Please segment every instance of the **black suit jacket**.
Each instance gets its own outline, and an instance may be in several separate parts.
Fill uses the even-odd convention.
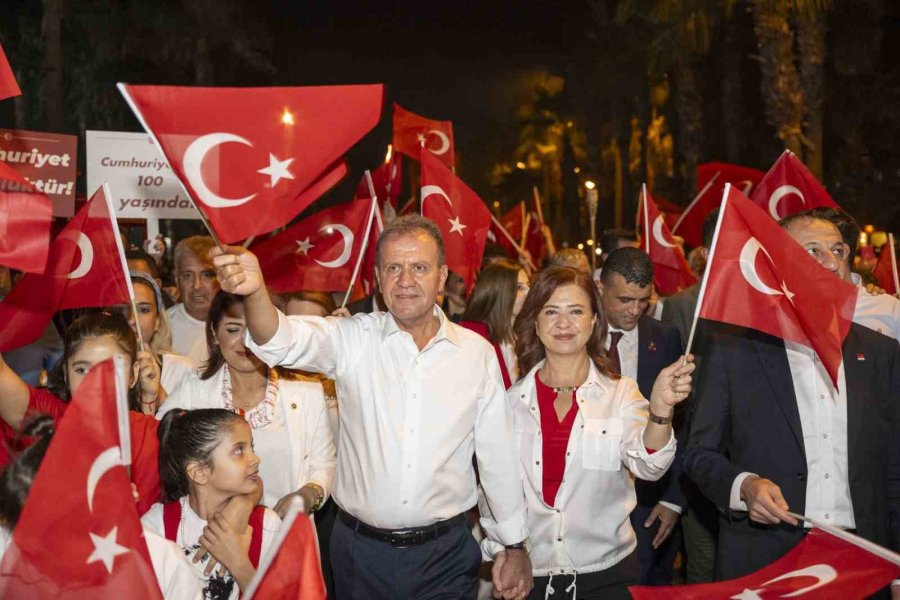
[[[655,381],[660,371],[677,360],[681,354],[682,345],[678,331],[675,327],[658,321],[645,315],[638,320],[638,344],[637,383],[643,396],[649,399]],[[662,500],[682,507],[686,506],[681,484],[683,449],[684,440],[679,436],[683,431],[682,411],[677,410],[673,425],[678,446],[673,464],[662,478],[655,482],[649,482],[638,479],[635,482],[638,504],[651,508]]]
[[[734,479],[742,472],[753,472],[778,484],[791,510],[803,514],[805,508],[807,467],[800,417],[783,340],[748,329],[743,336],[717,335],[711,339],[699,385],[684,462],[685,473],[721,510],[716,579],[730,579],[753,572],[782,556],[802,538],[800,529],[785,525],[765,526],[750,522],[746,513],[729,511],[729,496]],[[896,549],[900,540],[900,349],[897,342],[854,323],[843,345],[847,398],[849,485],[858,534],[879,544]]]

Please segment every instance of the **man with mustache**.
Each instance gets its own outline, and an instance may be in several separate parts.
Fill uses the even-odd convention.
[[[189,357],[197,366],[201,366],[209,359],[206,339],[205,326],[212,300],[219,290],[219,284],[208,252],[216,245],[210,236],[191,236],[180,241],[175,247],[175,276],[180,302],[167,310],[172,332],[172,348],[175,353]]]

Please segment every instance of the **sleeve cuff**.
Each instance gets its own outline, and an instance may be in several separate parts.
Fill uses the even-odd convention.
[[[528,537],[528,533],[524,514],[499,523],[486,519],[481,519],[481,524],[488,539],[498,544],[502,550],[506,545],[522,542]]]
[[[483,559],[486,562],[493,561],[496,554],[504,550],[506,548],[501,544],[488,538],[482,540],[480,545]]]
[[[730,510],[746,512],[748,510],[745,502],[740,497],[740,489],[743,481],[748,477],[757,475],[749,472],[741,472],[735,479],[732,485],[729,502],[729,506]]]
[[[633,448],[626,451],[629,456],[633,458],[639,459],[647,464],[659,469],[666,470],[670,465],[674,457],[677,444],[673,429],[670,433],[670,437],[666,445],[656,451],[651,451],[644,447],[643,443],[644,428],[643,427],[639,436],[640,444],[639,448]]]
[[[683,510],[680,506],[667,502],[663,501],[659,501],[659,505],[660,504],[666,507],[680,515],[682,514]]]
[[[290,325],[285,316],[281,311],[277,311],[279,321],[277,330],[271,339],[263,345],[257,345],[250,335],[249,331],[245,331],[244,339],[245,345],[251,352],[270,367],[280,364],[284,353],[291,345],[291,336]]]

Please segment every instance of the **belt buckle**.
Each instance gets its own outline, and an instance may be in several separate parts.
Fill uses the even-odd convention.
[[[423,544],[423,532],[412,530],[408,531],[403,531],[391,532],[389,542],[393,547],[402,548]]]

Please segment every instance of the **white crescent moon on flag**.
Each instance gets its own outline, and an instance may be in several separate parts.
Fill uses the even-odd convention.
[[[204,182],[202,175],[202,164],[208,152],[222,143],[234,142],[253,147],[251,143],[244,138],[230,133],[215,133],[199,137],[185,151],[183,159],[183,168],[185,176],[201,202],[212,208],[225,208],[238,206],[247,202],[254,198],[256,194],[234,199],[223,198],[213,193]]]
[[[446,154],[450,147],[450,141],[448,136],[443,132],[439,130],[435,129],[431,129],[425,134],[434,134],[439,138],[441,142],[441,146],[437,149],[429,149],[430,152],[435,155],[441,155]]]
[[[783,197],[793,194],[798,196],[803,204],[805,204],[805,198],[802,193],[797,187],[790,185],[782,185],[775,189],[770,196],[768,206],[770,215],[778,221],[782,218],[778,211],[778,205]]]
[[[750,193],[753,187],[753,182],[750,180],[740,180],[734,187],[742,186],[742,193],[749,196]]]
[[[787,579],[806,577],[817,579],[816,583],[781,596],[783,598],[787,598],[799,596],[805,594],[828,584],[837,578],[838,574],[834,568],[827,564],[816,564],[805,568],[796,570],[782,575],[765,582],[762,587],[768,586],[770,584]]]
[[[739,258],[741,272],[743,276],[752,287],[761,293],[768,295],[784,295],[782,291],[769,287],[761,281],[755,267],[755,262],[758,251],[762,250],[771,263],[771,258],[766,250],[759,243],[756,238],[752,237],[747,240],[742,249]]]
[[[449,197],[444,190],[440,187],[436,185],[428,185],[421,188],[421,201],[424,209],[424,202],[426,198],[434,194],[437,194],[443,197],[452,208],[453,204]]]
[[[326,262],[315,260],[315,262],[324,267],[329,268],[337,268],[342,266],[348,262],[351,254],[354,236],[351,230],[343,224],[329,224],[320,228],[320,231],[326,231],[331,228],[334,232],[339,232],[343,239],[344,247],[340,256],[336,260]]]
[[[664,223],[662,216],[660,214],[654,222],[652,228],[652,234],[655,240],[662,246],[672,248],[676,246],[676,244],[666,241],[663,235],[662,231],[662,227]]]
[[[80,261],[77,267],[72,270],[66,277],[70,279],[77,279],[86,275],[90,270],[92,266],[94,256],[93,247],[89,237],[82,232],[78,232],[76,242],[80,252]]]
[[[99,481],[105,473],[116,466],[122,465],[121,454],[118,446],[113,446],[100,453],[91,466],[88,474],[87,483],[87,501],[90,513],[93,513],[93,500],[96,487]]]

